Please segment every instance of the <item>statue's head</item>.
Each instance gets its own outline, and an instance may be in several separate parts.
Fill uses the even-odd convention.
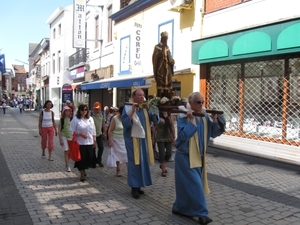
[[[166,37],[168,37],[168,33],[166,31],[161,33],[161,38]]]
[[[161,35],[161,41],[162,43],[166,43],[168,39],[168,34],[165,30],[165,32],[162,32]]]

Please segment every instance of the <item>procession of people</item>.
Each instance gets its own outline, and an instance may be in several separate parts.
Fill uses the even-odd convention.
[[[151,171],[150,167],[155,165],[154,146],[158,148],[158,160],[161,171],[162,179],[167,179],[167,169],[166,164],[171,158],[173,148],[176,148],[175,159],[175,188],[176,198],[172,206],[172,213],[188,217],[197,217],[200,224],[207,224],[213,221],[208,215],[208,210],[205,197],[210,191],[208,186],[206,158],[207,147],[210,139],[220,136],[224,131],[225,124],[224,117],[215,111],[210,114],[206,113],[204,95],[199,92],[192,92],[187,98],[183,98],[179,108],[180,116],[174,117],[168,108],[157,108],[157,110],[148,110],[148,104],[144,102],[146,98],[143,89],[139,88],[132,91],[131,100],[120,107],[110,106],[102,106],[101,101],[94,101],[90,110],[87,104],[81,103],[75,106],[68,100],[61,111],[60,122],[57,130],[54,120],[53,105],[51,101],[47,100],[39,117],[38,125],[41,137],[42,157],[46,157],[46,148],[48,152],[48,160],[53,161],[52,154],[54,147],[53,143],[54,135],[59,137],[64,155],[65,168],[67,172],[71,172],[70,153],[75,149],[74,141],[78,146],[79,159],[75,161],[73,168],[77,168],[79,172],[79,180],[84,183],[87,179],[87,169],[96,168],[97,164],[101,167],[105,167],[103,158],[104,142],[107,141],[109,152],[106,167],[116,167],[116,177],[123,177],[121,164],[126,164],[127,172],[127,183],[133,198],[138,199],[146,193],[146,187],[152,185]],[[154,74],[157,84],[157,91],[159,99],[166,101],[172,100],[172,86],[173,66],[175,62],[167,45],[168,32],[161,32],[161,42],[155,46],[152,59]],[[177,123],[177,133],[175,133],[175,119]]]

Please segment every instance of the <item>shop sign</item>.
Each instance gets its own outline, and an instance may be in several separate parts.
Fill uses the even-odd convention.
[[[84,48],[85,46],[85,33],[86,13],[86,0],[74,0],[73,5],[73,48]]]
[[[142,42],[143,26],[141,22],[135,21],[134,23],[133,46],[133,50],[134,48],[133,55],[132,70],[142,70],[142,62],[141,58],[142,54],[141,49],[142,51]]]
[[[79,67],[75,69],[70,71],[70,79],[72,80],[84,77],[84,66],[80,67]]]
[[[62,87],[62,102],[64,103],[68,100],[72,102],[73,102],[73,92],[72,85],[68,84],[64,84]]]

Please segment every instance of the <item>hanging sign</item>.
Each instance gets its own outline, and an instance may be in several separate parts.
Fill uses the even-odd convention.
[[[68,84],[64,84],[62,87],[62,102],[65,103],[68,99],[71,102],[73,102],[73,92],[72,85]]]
[[[86,11],[86,0],[74,0],[73,5],[73,48],[85,48],[85,35]]]

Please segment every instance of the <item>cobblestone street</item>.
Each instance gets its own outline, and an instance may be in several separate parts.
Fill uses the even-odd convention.
[[[145,224],[149,225],[172,224],[176,225],[197,224],[196,220],[172,214],[171,209],[175,198],[174,181],[174,162],[167,162],[168,172],[167,177],[162,177],[158,162],[151,168],[153,185],[144,188],[146,194],[139,199],[133,199],[130,193],[130,189],[127,185],[127,176],[126,166],[122,165],[123,177],[115,177],[115,169],[97,167],[87,171],[87,180],[83,183],[79,181],[79,172],[73,168],[71,173],[65,171],[63,152],[60,147],[57,138],[55,138],[55,150],[52,162],[41,157],[40,138],[37,125],[38,113],[33,111],[20,114],[18,109],[9,109],[5,115],[1,114],[0,134],[0,165],[2,173],[0,180],[0,225],[6,225],[33,224],[37,225],[60,224],[99,224],[103,225],[126,224]],[[246,224],[295,225],[300,224],[300,168],[296,166],[242,155],[218,149],[210,148],[208,156],[208,176],[211,192],[207,197],[209,215],[213,220],[212,225],[231,224],[242,225]],[[109,150],[106,146],[104,153],[105,160]]]

